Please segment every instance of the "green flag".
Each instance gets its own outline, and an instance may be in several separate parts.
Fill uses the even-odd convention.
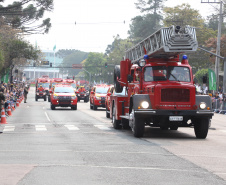
[[[54,52],[56,49],[56,45],[54,45],[53,50]]]
[[[216,76],[214,71],[210,69],[208,69],[209,79],[209,90],[216,90]]]

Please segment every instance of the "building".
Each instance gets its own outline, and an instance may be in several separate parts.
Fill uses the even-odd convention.
[[[40,67],[33,67],[33,65],[31,65],[31,67],[24,68],[23,72],[27,79],[32,81],[44,75],[46,75],[50,77],[51,78],[57,78],[59,77],[59,73],[60,69],[56,67],[58,66],[63,62],[63,58],[61,58],[56,55],[54,57],[54,51],[50,50],[43,50],[44,58],[44,63],[43,61],[40,61],[41,64],[41,62],[45,65],[41,65]],[[52,68],[51,66],[52,64]]]

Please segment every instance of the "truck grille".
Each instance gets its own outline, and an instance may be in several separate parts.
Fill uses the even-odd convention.
[[[70,103],[71,101],[71,96],[59,96],[59,102],[62,103]]]
[[[105,97],[101,97],[101,102],[102,104],[105,103]]]
[[[172,88],[168,88],[166,89],[162,89],[161,92],[161,102],[189,102],[190,100],[190,90],[188,89],[182,89]]]

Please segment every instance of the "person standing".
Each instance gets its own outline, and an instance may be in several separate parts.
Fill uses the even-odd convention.
[[[25,86],[24,91],[24,103],[28,103],[26,102],[27,100],[28,88],[29,87]]]

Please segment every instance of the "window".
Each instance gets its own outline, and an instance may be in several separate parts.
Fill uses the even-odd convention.
[[[144,81],[167,81],[165,80],[184,82],[190,82],[191,80],[190,75],[190,71],[188,67],[170,66],[169,67],[163,66],[154,66],[152,67],[146,67],[144,70]]]

